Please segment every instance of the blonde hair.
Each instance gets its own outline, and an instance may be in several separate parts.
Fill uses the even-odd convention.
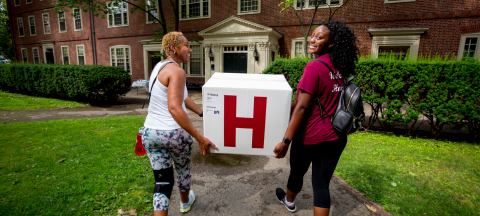
[[[168,33],[163,37],[162,41],[162,45],[163,49],[164,49],[165,55],[169,56],[169,54],[171,50],[169,45],[172,44],[175,46],[179,46],[179,45],[181,41],[180,37],[181,37],[184,35],[180,32],[173,31]]]

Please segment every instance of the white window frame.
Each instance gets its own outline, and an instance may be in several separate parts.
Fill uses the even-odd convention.
[[[23,18],[22,17],[18,17],[17,20],[17,30],[18,28],[19,37],[25,37],[25,26],[23,20]],[[20,34],[20,27],[19,23],[21,23],[18,21],[21,21],[23,30],[23,35]]]
[[[385,5],[386,4],[393,3],[403,3],[410,2],[414,2],[417,0],[384,0]]]
[[[29,2],[29,0],[26,0],[26,4],[30,4],[34,3],[33,2],[33,0],[30,0],[30,3]]]
[[[74,31],[82,31],[83,29],[82,11],[80,8],[74,8],[73,11],[74,16],[73,17],[73,21]],[[80,23],[81,27],[80,29],[77,29],[76,23],[75,23],[77,18],[75,16],[75,10],[79,10],[80,19]]]
[[[64,56],[64,52],[63,48],[66,47],[67,49],[68,65],[70,65],[70,59],[71,61],[69,54],[69,47],[67,46],[61,46],[61,50],[62,64],[65,65]]]
[[[38,60],[38,64],[40,64],[40,55],[38,47],[33,47],[32,49],[33,63],[36,64],[37,64],[35,61],[35,51],[36,49]]]
[[[248,11],[242,12],[241,9],[241,1],[243,0],[237,0],[238,4],[237,9],[237,15],[243,15],[252,14],[256,14],[261,13],[261,0],[258,0],[258,10],[254,11]]]
[[[51,26],[52,28],[51,23],[49,17],[49,13],[43,13],[42,16],[42,22],[44,33],[45,34],[51,34],[51,29],[52,29]],[[47,15],[48,23],[50,30],[50,32],[47,33],[46,31],[45,24],[44,15]]]
[[[158,1],[156,0],[146,0],[146,10],[148,11],[150,10],[148,4],[149,1],[155,1],[157,5],[156,4],[157,16],[156,18],[159,19],[159,8]],[[153,21],[149,21],[148,19],[150,15],[149,13],[146,13],[146,23],[148,24],[157,23],[159,22]]]
[[[294,58],[300,57],[298,56],[296,56],[296,42],[301,42],[303,47],[301,48],[303,49],[305,48],[304,39],[304,37],[297,37],[299,38],[294,38],[292,39],[291,50],[291,57]],[[308,36],[307,39],[307,45],[309,40],[310,40],[311,36]],[[305,57],[307,57],[306,55]]]
[[[123,27],[129,26],[129,16],[128,5],[126,2],[125,4],[121,3],[120,5],[123,11],[123,9],[127,10],[126,11],[127,17],[127,24],[124,24],[124,17],[122,12],[121,19],[122,19],[121,24],[117,25],[115,25],[114,15],[113,12],[107,14],[107,24],[108,28],[112,28]],[[106,2],[107,6],[108,8],[109,6],[109,5],[113,5],[114,2]],[[109,21],[110,17],[110,15],[112,18],[112,24],[111,26]],[[127,7],[125,8],[123,8],[124,4]],[[112,7],[114,6],[110,6]]]
[[[78,47],[82,47],[83,49],[84,65],[86,65],[85,48],[84,44],[78,44],[77,46],[76,44],[76,49],[77,61],[77,65],[81,65],[79,63],[79,56],[80,58],[78,51]]]
[[[63,33],[67,32],[68,28],[66,20],[67,17],[65,12],[63,11],[64,12],[60,12],[58,15],[59,32],[59,33]],[[65,22],[65,29],[66,30],[62,31],[60,25],[61,19],[60,21],[61,17],[60,19],[60,13],[63,13],[64,17],[64,21],[62,22]]]
[[[27,48],[21,48],[22,62],[24,63],[28,63],[28,51]],[[27,59],[25,62],[24,59],[23,52],[25,49],[26,59]]]
[[[33,15],[31,15],[27,17],[29,26],[30,36],[36,36],[37,34],[37,32],[35,22],[35,16]],[[34,29],[35,33],[36,34],[32,34],[31,30],[32,24],[30,20],[31,17],[33,17],[33,27],[35,30]]]
[[[378,58],[379,50],[380,46],[409,46],[409,56],[412,58],[416,58],[418,55],[420,40],[420,34],[422,34],[429,29],[427,28],[394,28],[390,29],[368,29],[367,31],[373,36],[372,41],[371,53],[374,58]]]
[[[128,45],[117,45],[115,46],[110,46],[108,52],[109,52],[110,66],[112,66],[112,62],[111,49],[124,48],[124,49],[127,48],[129,49],[128,53],[129,59],[129,67],[130,71],[129,74],[132,75],[132,62],[131,47]],[[115,49],[115,67],[119,66],[118,65],[117,53]],[[126,56],[126,50],[125,53],[125,63],[124,67],[125,71],[128,71],[126,67],[127,67]]]
[[[294,8],[297,10],[306,10],[315,9],[315,6],[311,6],[309,5],[310,1],[315,1],[313,0],[303,0],[305,1],[304,5],[305,5],[303,8],[299,7],[297,7],[297,1],[294,2]],[[332,0],[325,0],[326,2],[326,4],[322,5],[319,6],[318,9],[327,8],[329,8],[328,4],[332,8],[339,7],[343,5],[344,0],[339,0],[339,4],[331,5],[330,5]],[[322,0],[318,0],[320,1]]]
[[[18,4],[16,4],[16,0],[14,0],[14,3],[15,7],[20,6],[21,6],[21,0],[18,0]]]
[[[211,18],[212,11],[211,10],[211,0],[207,0],[209,7],[208,5],[208,9],[209,11],[208,16],[203,16],[203,3],[204,0],[200,0],[200,13],[202,16],[198,17],[189,17],[189,4],[190,0],[183,0],[185,1],[186,1],[186,8],[187,16],[186,18],[182,18],[181,2],[182,0],[179,0],[179,4],[178,2],[179,8],[179,19],[180,21],[187,20],[193,20],[198,19]]]
[[[180,65],[183,70],[185,65],[187,68],[186,73],[187,77],[198,77],[200,78],[205,77],[205,70],[204,66],[205,62],[205,58],[206,58],[204,49],[203,44],[204,43],[200,43],[193,41],[189,41],[189,46],[195,45],[193,46],[199,46],[201,50],[201,53],[202,57],[200,63],[201,73],[200,75],[194,74],[195,75],[190,74],[191,67],[190,62],[183,63]]]
[[[476,32],[474,33],[469,33],[461,35],[461,37],[458,52],[457,56],[457,60],[462,60],[462,58],[464,50],[465,43],[467,38],[477,38],[477,43],[475,53],[476,55],[473,57],[480,61],[480,47],[479,49],[480,43],[480,32]]]

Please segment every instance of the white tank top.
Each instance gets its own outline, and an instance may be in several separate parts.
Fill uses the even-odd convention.
[[[154,79],[157,77],[161,67],[169,62],[172,62],[178,65],[175,61],[163,61],[158,63],[157,63],[153,70],[150,78],[149,87],[151,91],[151,96],[148,109],[148,114],[144,123],[144,127],[158,130],[172,130],[181,128],[176,122],[168,110],[168,100],[167,93],[168,87],[165,86],[157,79],[152,89]],[[188,94],[187,89],[185,84],[184,95],[184,100],[187,98]],[[187,113],[184,101],[183,100],[182,105],[183,110]]]

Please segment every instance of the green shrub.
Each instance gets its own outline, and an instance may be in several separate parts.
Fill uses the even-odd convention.
[[[295,93],[292,95],[296,95],[297,86],[303,74],[303,71],[307,63],[313,59],[307,58],[282,58],[278,56],[263,72],[263,74],[283,74]]]
[[[131,80],[130,75],[122,68],[118,67],[85,65],[81,66],[75,65],[32,64],[0,64],[0,88],[6,91],[17,92],[25,94],[40,95],[58,98],[66,98],[78,100],[115,100],[124,95],[130,90]]]
[[[413,130],[420,116],[425,116],[430,124],[432,135],[439,136],[445,125],[466,126],[473,139],[478,136],[480,119],[480,63],[476,61],[465,61],[447,60],[437,58],[426,58],[399,60],[393,58],[375,59],[361,57],[356,67],[357,77],[354,82],[363,90],[362,98],[365,103],[371,106],[372,110],[368,128],[378,121],[384,128],[389,129],[393,126],[401,124],[405,125],[410,124],[408,134]],[[304,67],[312,59],[292,59],[278,58],[263,72],[270,74],[284,74],[291,87],[296,89],[298,83],[302,76]]]

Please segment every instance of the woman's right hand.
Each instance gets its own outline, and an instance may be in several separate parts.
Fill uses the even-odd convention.
[[[203,156],[210,154],[210,146],[216,149],[217,147],[207,138],[203,136],[201,138],[197,140],[198,143]]]

